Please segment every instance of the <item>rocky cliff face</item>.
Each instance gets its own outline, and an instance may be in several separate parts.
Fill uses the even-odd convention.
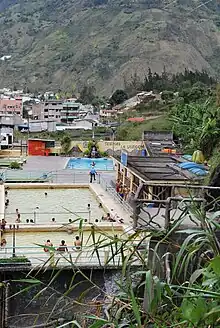
[[[160,0],[57,0],[2,0],[0,4],[0,31],[1,55],[12,55],[11,59],[7,61],[0,61],[0,86],[27,86],[33,89],[62,89],[66,88],[75,90],[86,83],[94,85],[98,91],[109,95],[115,88],[123,87],[124,81],[128,80],[130,76],[137,73],[141,78],[145,75],[149,66],[155,71],[161,72],[166,67],[167,72],[177,72],[186,68],[194,70],[206,70],[214,75],[220,75],[220,67],[218,59],[220,54],[220,26],[219,5],[215,0],[207,4],[191,0],[164,1]]]

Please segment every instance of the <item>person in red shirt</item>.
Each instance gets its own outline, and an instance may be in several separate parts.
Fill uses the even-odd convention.
[[[118,179],[116,183],[116,192],[118,193],[120,189],[121,185],[121,183],[119,179]]]

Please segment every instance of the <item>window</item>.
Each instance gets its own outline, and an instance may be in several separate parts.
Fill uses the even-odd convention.
[[[48,112],[48,109],[44,109],[44,112]]]
[[[48,115],[45,115],[44,117],[45,119],[48,118]]]

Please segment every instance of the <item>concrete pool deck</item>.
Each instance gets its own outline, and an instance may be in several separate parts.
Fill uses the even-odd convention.
[[[4,219],[5,207],[5,190],[4,185],[0,185],[0,220]]]
[[[128,226],[132,225],[132,221],[131,217],[132,213],[129,214],[128,212],[124,210],[120,204],[116,202],[112,196],[99,184],[89,184],[90,189],[94,194],[96,198],[103,206],[105,210],[105,211],[110,213],[112,217],[118,216],[118,220],[123,218],[124,224],[124,225]]]

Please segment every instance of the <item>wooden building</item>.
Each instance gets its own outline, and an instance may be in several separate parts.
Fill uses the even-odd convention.
[[[171,156],[153,157],[128,156],[126,165],[123,164],[120,157],[115,156],[116,180],[120,180],[124,186],[128,188],[130,192],[135,194],[140,186],[144,184],[142,199],[166,199],[169,197],[179,195],[174,185],[199,184],[202,178],[185,170],[180,169],[178,166],[179,161],[175,158]]]

